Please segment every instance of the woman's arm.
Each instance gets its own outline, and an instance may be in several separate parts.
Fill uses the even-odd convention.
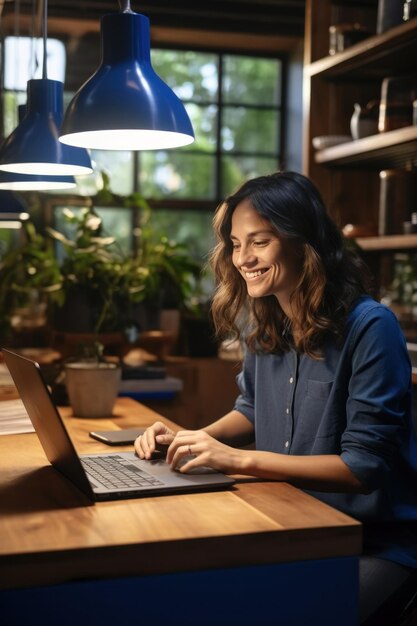
[[[180,431],[176,434],[161,422],[157,422],[146,431],[135,443],[136,451],[141,458],[150,458],[158,445],[169,445],[167,460],[175,469],[182,458],[192,454],[193,458],[181,466],[180,472],[186,472],[203,465],[231,474],[244,474],[266,479],[290,482],[297,486],[319,491],[350,492],[359,493],[367,491],[338,455],[292,456],[270,452],[240,449],[235,447],[253,441],[253,424],[240,412],[234,410],[200,431]]]
[[[215,429],[220,428],[222,420],[228,418],[222,423],[231,428],[235,418],[238,423],[239,419],[236,415],[232,420],[229,414],[206,429],[198,431],[178,431],[168,450],[167,460],[174,468],[178,466],[182,458],[194,455],[180,467],[180,472],[187,472],[200,466],[209,466],[217,470],[230,474],[243,474],[266,479],[290,482],[298,487],[321,491],[366,493],[366,489],[338,455],[296,456],[287,455],[271,452],[231,448],[211,436],[210,427],[217,434]],[[222,434],[228,431],[222,428]]]
[[[248,451],[242,460],[245,473],[263,478],[289,482],[299,487],[313,490],[322,491],[365,493],[367,490],[338,455],[293,456],[261,451]]]
[[[233,446],[243,446],[253,442],[254,438],[254,428],[252,423],[243,414],[233,409],[232,411],[208,426],[203,428],[202,430],[215,439],[223,443]]]

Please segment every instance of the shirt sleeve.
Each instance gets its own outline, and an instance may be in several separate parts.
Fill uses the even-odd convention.
[[[341,440],[342,459],[365,486],[371,491],[383,485],[394,463],[399,461],[399,450],[405,438],[403,433],[407,427],[407,418],[411,409],[411,367],[405,341],[397,320],[391,310],[378,304],[355,321],[349,335],[352,369],[346,406],[347,412],[347,424]]]
[[[247,352],[244,362],[242,371],[237,376],[236,380],[240,393],[235,402],[234,410],[238,411],[247,417],[247,419],[253,423],[255,422],[255,410],[254,387],[256,357],[253,353]]]

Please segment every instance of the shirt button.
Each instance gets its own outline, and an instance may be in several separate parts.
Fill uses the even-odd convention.
[[[289,441],[286,441],[285,444],[285,448],[288,448],[289,446]]]
[[[289,408],[286,408],[286,414],[289,414]]]
[[[293,379],[294,381],[293,377],[290,377],[289,382],[292,383],[293,383]]]

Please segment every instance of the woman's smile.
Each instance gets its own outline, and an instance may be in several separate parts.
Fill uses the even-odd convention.
[[[244,274],[247,279],[255,279],[259,277],[264,275],[270,268],[266,268],[268,269],[262,269],[251,271],[245,271]]]

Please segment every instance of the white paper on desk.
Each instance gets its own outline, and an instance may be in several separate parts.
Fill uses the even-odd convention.
[[[34,429],[23,403],[20,399],[15,399],[11,400],[0,401],[0,435],[34,432]]]

